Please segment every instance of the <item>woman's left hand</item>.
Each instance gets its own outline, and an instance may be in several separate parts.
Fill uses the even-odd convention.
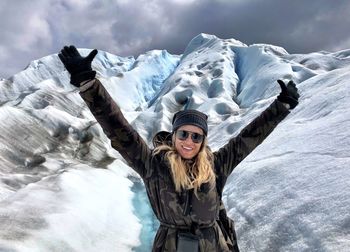
[[[298,90],[295,84],[292,80],[289,81],[287,85],[281,80],[277,80],[280,86],[282,91],[281,92],[277,97],[277,101],[278,100],[281,102],[289,104],[290,108],[290,109],[294,109],[298,104],[298,98],[301,96],[298,94]]]

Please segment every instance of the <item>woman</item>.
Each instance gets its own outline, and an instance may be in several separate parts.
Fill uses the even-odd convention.
[[[152,251],[200,251],[204,252],[229,251],[238,251],[232,220],[227,217],[226,212],[221,200],[222,191],[228,177],[232,171],[254,148],[261,143],[274,128],[289,112],[288,108],[294,108],[298,103],[298,93],[294,83],[290,81],[287,86],[279,80],[282,91],[275,101],[258,117],[241,131],[239,135],[229,141],[224,147],[213,153],[207,146],[207,138],[208,128],[206,115],[196,110],[189,110],[181,111],[175,114],[172,123],[172,133],[161,132],[156,135],[153,142],[156,148],[152,151],[140,136],[129,124],[122,114],[119,108],[99,81],[95,77],[96,72],[91,69],[91,63],[98,50],[94,50],[86,57],[82,57],[74,46],[65,46],[58,55],[61,60],[71,75],[71,83],[80,88],[80,94],[110,140],[112,147],[116,149],[128,163],[143,179],[153,211],[160,222],[160,226],[155,238]]]

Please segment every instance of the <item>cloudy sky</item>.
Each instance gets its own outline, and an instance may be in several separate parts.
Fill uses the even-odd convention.
[[[95,48],[103,50],[122,56],[138,55],[152,49],[164,49],[174,54],[181,54],[190,40],[200,33],[214,34],[220,38],[234,38],[247,44],[260,43],[267,43],[284,47],[290,53],[308,53],[322,50],[331,51],[350,49],[350,0],[315,0],[311,1],[303,0],[0,0],[0,78],[7,78],[23,69],[31,61],[50,54],[57,53],[65,44],[72,44],[84,48]]]

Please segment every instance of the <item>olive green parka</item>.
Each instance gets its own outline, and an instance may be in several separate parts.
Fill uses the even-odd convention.
[[[236,166],[265,139],[281,120],[285,118],[289,111],[282,103],[276,100],[259,116],[241,131],[239,135],[233,138],[224,146],[214,153],[214,170],[217,177],[215,188],[211,189],[205,184],[201,186],[197,198],[192,190],[184,190],[176,193],[168,162],[162,152],[154,155],[153,151],[130,125],[123,115],[120,109],[107,92],[99,80],[95,79],[86,83],[80,87],[80,95],[86,103],[94,116],[111,142],[112,147],[118,151],[132,168],[138,173],[144,182],[152,208],[156,216],[161,223],[154,240],[152,252],[160,251],[171,252],[176,252],[177,235],[181,232],[191,232],[199,237],[199,248],[201,252],[238,251],[232,220],[226,217],[226,212],[221,200],[222,191],[228,177]]]

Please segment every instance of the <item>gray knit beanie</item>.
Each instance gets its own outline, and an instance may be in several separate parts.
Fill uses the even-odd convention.
[[[180,127],[184,125],[191,125],[196,126],[202,129],[205,135],[207,135],[208,131],[207,119],[208,117],[207,115],[199,111],[195,110],[182,110],[184,111],[180,111],[175,114],[172,121],[173,131],[174,132]]]

